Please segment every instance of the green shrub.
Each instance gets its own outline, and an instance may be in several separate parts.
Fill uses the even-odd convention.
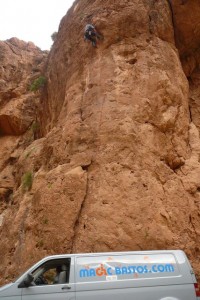
[[[48,185],[48,188],[51,188],[52,187],[52,183],[48,183],[47,187]]]
[[[47,225],[49,222],[48,218],[46,218],[43,220],[43,224]]]
[[[39,77],[33,81],[33,82],[30,87],[30,91],[36,92],[37,91],[45,86],[46,82],[46,78],[43,76],[41,76]]]
[[[44,246],[44,241],[42,239],[38,241],[36,245],[36,247],[41,248]]]
[[[31,126],[31,129],[34,135],[37,131],[38,133],[39,128],[40,130],[40,126],[39,122],[35,121],[34,121]]]
[[[51,36],[52,41],[55,42],[55,41],[57,37],[58,32],[54,32]]]
[[[27,172],[23,175],[22,180],[22,187],[23,191],[29,191],[32,187],[33,180],[33,176],[32,172]]]

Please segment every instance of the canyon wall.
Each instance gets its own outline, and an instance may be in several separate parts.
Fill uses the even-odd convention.
[[[15,78],[13,68],[5,78],[3,68],[0,75],[2,86],[0,108],[0,160],[1,166],[0,201],[0,221],[1,283],[9,281],[39,259],[49,254],[83,252],[164,249],[183,249],[188,255],[198,276],[200,261],[199,255],[200,227],[199,217],[200,193],[200,166],[199,162],[200,146],[199,132],[200,126],[199,117],[200,83],[199,61],[200,29],[199,24],[200,8],[197,0],[186,1],[124,0],[81,0],[76,2],[61,21],[56,40],[49,54],[44,53],[33,47],[31,54],[20,45],[15,46],[15,53],[11,50],[6,50],[13,58],[17,55],[16,70],[23,73]],[[91,21],[105,38],[98,43],[97,49],[83,39],[84,27]],[[45,74],[47,82],[43,90],[36,93],[27,91],[27,85],[40,74]],[[31,185],[26,187],[23,179],[26,174],[30,175]],[[19,65],[22,51],[26,57],[26,63]],[[12,41],[2,42],[0,46],[5,49]],[[10,70],[9,62],[0,57],[6,68]],[[32,128],[35,121],[38,125],[37,132]]]

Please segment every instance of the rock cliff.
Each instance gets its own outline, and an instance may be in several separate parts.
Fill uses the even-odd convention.
[[[182,249],[187,253],[198,275],[200,264],[200,226],[199,217],[200,195],[200,143],[199,134],[200,84],[199,58],[200,30],[199,26],[200,8],[198,0],[161,1],[149,0],[78,0],[61,21],[56,40],[48,56],[33,45],[14,39],[1,43],[0,104],[0,221],[1,283],[10,280],[40,258],[50,254],[61,253],[157,249]],[[88,22],[93,22],[104,38],[95,49],[83,39],[83,29]],[[27,88],[42,73],[48,80],[42,90],[34,93]]]

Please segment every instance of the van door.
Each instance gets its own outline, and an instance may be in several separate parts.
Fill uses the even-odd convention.
[[[32,271],[31,275],[33,276],[33,280],[30,286],[22,288],[22,300],[66,300],[71,300],[75,299],[75,295],[74,272],[74,257],[65,257],[67,258],[55,259],[51,259],[47,261]]]

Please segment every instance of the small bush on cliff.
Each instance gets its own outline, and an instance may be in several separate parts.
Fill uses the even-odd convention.
[[[37,132],[39,130],[40,126],[39,122],[35,121],[33,121],[33,123],[31,125],[31,129],[33,133]]]
[[[30,91],[36,92],[37,91],[45,86],[46,82],[46,78],[43,76],[41,76],[39,77],[33,81],[33,82],[30,87]]]
[[[55,41],[57,37],[58,32],[54,32],[51,36],[52,41],[55,42]]]
[[[40,125],[38,121],[33,121],[33,123],[32,123],[30,128],[33,134],[34,138],[34,140],[38,138],[39,136],[40,129]]]
[[[27,191],[29,191],[31,189],[33,181],[33,176],[32,172],[27,172],[23,175],[22,180],[22,188],[24,192]]]

